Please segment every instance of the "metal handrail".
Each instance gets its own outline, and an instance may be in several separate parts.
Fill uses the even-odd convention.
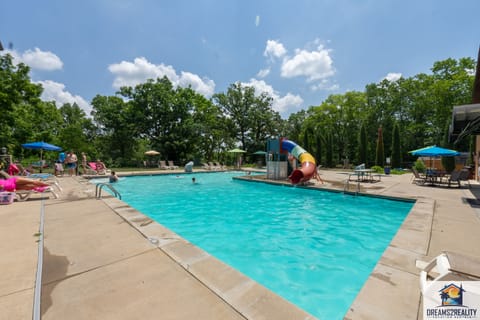
[[[349,187],[350,177],[345,180],[344,189],[344,193],[347,192],[349,192]],[[360,191],[360,181],[357,180],[357,182],[355,194],[356,196]]]
[[[107,187],[113,192],[114,196],[119,198],[121,201],[121,194],[109,183],[97,183],[96,186],[95,197],[100,200],[103,187]]]

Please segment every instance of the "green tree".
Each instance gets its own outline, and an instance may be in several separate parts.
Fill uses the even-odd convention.
[[[333,150],[333,136],[331,132],[330,131],[327,135],[327,140],[326,149],[327,147],[326,156],[326,163],[327,167],[334,167],[333,156],[334,151]]]
[[[384,152],[383,133],[382,127],[381,125],[378,129],[378,133],[376,150],[376,154],[375,165],[382,167],[384,166],[384,157],[385,159]]]
[[[64,150],[75,150],[75,152],[84,151],[90,154],[94,151],[92,147],[94,128],[92,121],[86,117],[85,113],[76,103],[72,104],[66,103],[59,110],[63,120],[59,125],[59,131],[58,135],[60,143]]]
[[[21,144],[36,139],[42,138],[46,141],[54,143],[56,139],[56,121],[58,114],[54,104],[47,103],[40,100],[42,89],[41,85],[32,83],[29,77],[30,68],[22,62],[14,66],[12,55],[7,54],[5,55],[0,55],[0,108],[1,112],[0,121],[0,146],[6,146],[11,154],[22,154]]]
[[[196,141],[191,147],[187,155],[186,160],[199,159],[214,160],[216,154],[221,154],[224,150],[224,146],[233,144],[233,137],[228,136],[229,119],[226,119],[222,114],[220,108],[201,95],[196,95],[194,104],[195,108],[193,116],[195,135],[194,141]],[[223,161],[226,159],[220,159]]]
[[[258,148],[264,148],[268,138],[276,136],[280,133],[279,124],[281,121],[279,114],[271,108],[272,98],[265,93],[256,94],[254,88],[249,86],[243,86],[239,83],[233,83],[228,89],[226,93],[218,93],[213,96],[214,101],[228,120],[229,124],[230,135],[242,143],[240,147],[251,152]]]
[[[314,152],[316,160],[318,164],[322,164],[323,139],[324,139],[323,135],[321,134],[319,130],[317,130],[314,137],[315,139],[315,147]]]
[[[395,123],[392,135],[392,147],[391,160],[391,164],[393,168],[401,168],[402,164],[401,152],[400,131],[398,123]]]
[[[303,125],[310,117],[305,110],[300,110],[300,111],[290,114],[290,115],[286,122],[285,127],[285,131],[281,133],[281,136],[284,136],[289,138],[289,140],[294,141],[300,141],[300,136],[302,132],[302,129]]]
[[[358,163],[362,164],[363,163],[367,164],[367,152],[368,148],[367,143],[367,136],[366,131],[365,124],[362,124],[360,128],[358,144]]]
[[[134,148],[136,142],[135,138],[139,135],[139,127],[141,128],[143,123],[139,118],[135,118],[129,102],[125,102],[120,97],[114,96],[103,96],[97,95],[92,101],[93,110],[92,113],[93,118],[98,127],[98,132],[99,136],[95,142],[97,154],[90,154],[103,160],[113,161],[110,159],[120,159],[118,165],[125,165],[124,159],[129,159],[133,156]]]
[[[244,149],[246,148],[247,140],[247,133],[250,127],[249,123],[250,121],[249,116],[255,103],[255,91],[253,87],[244,87],[238,81],[237,83],[231,84],[226,93],[219,93],[214,95],[213,99],[218,105],[222,111],[222,113],[231,119],[232,126],[231,131],[233,136],[240,141],[241,145],[240,147]]]
[[[265,93],[255,96],[253,108],[250,111],[249,118],[250,128],[247,134],[247,149],[252,151],[257,150],[264,150],[266,145],[267,140],[273,137],[278,137],[280,130],[279,130],[282,120],[279,114],[272,109],[272,98]]]

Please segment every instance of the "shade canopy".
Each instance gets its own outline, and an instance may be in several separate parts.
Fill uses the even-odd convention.
[[[63,149],[62,148],[42,141],[38,142],[34,142],[22,144],[22,147],[28,149],[37,149],[49,151],[60,151]]]
[[[257,151],[252,154],[257,155],[265,155],[268,153],[264,151]]]
[[[243,153],[247,152],[243,150],[238,148],[234,148],[236,149],[229,150],[228,152],[233,153]]]
[[[160,152],[153,150],[148,150],[150,151],[146,151],[144,154],[149,156],[153,156],[161,154],[160,153]]]
[[[461,154],[457,151],[440,147],[433,145],[434,146],[430,146],[415,150],[409,152],[415,156],[436,157],[441,157],[456,156]]]
[[[480,135],[480,103],[473,104],[456,106],[455,105],[452,111],[452,121],[449,128],[449,137],[451,142],[455,141],[455,144],[461,140],[466,136],[471,135]]]

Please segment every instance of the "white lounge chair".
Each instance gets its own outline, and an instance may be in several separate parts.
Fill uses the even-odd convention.
[[[31,195],[36,194],[41,194],[50,193],[54,196],[55,200],[59,198],[58,194],[54,191],[52,187],[46,187],[41,189],[23,190],[16,190],[16,196],[18,201],[25,201],[29,199]]]
[[[216,165],[216,164],[212,162],[208,162],[209,167],[212,168],[209,170],[214,170],[216,171],[222,169]]]
[[[165,161],[161,160],[160,160],[158,165],[160,169],[165,169],[163,170],[171,169],[170,166],[167,165]]]
[[[168,161],[168,165],[170,169],[174,170],[179,168],[179,167],[175,165],[173,161],[169,160]]]
[[[224,166],[220,163],[218,162],[213,162],[213,163],[217,170],[225,170]]]
[[[480,261],[479,261],[467,256],[452,252],[443,252],[424,266],[418,265],[422,263],[417,260],[417,266],[421,268],[420,277],[420,286],[422,294],[426,292],[434,282],[439,281],[461,280],[464,281],[476,281],[480,280]]]

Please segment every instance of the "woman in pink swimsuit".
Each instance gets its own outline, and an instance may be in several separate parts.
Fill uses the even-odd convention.
[[[30,190],[38,188],[42,188],[49,187],[50,185],[44,182],[38,180],[34,180],[26,178],[18,177],[10,177],[12,178],[4,179],[0,179],[0,191],[7,191],[26,190]]]

